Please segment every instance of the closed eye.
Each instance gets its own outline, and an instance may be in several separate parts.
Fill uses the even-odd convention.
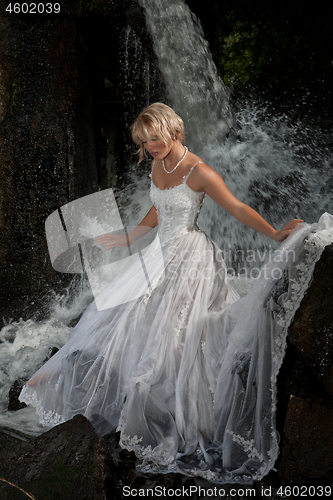
[[[149,141],[150,141],[154,142],[158,140],[158,138],[156,137],[151,137],[153,138],[149,138],[148,140],[142,140],[142,144],[145,144]]]

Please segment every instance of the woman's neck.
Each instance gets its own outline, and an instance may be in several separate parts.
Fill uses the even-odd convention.
[[[179,161],[183,156],[185,152],[185,146],[177,140],[178,141],[173,141],[172,145],[170,150],[164,158],[164,164],[166,169],[171,171],[174,167]]]

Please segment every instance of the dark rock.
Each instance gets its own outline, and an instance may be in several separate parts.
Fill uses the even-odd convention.
[[[50,348],[50,349],[47,360],[51,358],[53,355],[57,353],[59,349],[57,347],[54,347]]]
[[[76,169],[75,138],[77,96],[80,90],[78,62],[82,49],[78,43],[76,48],[72,22],[68,19],[59,18],[34,20],[27,15],[23,21],[14,16],[10,15],[0,19],[0,59],[5,61],[6,74],[4,82],[6,99],[0,116],[0,176],[2,205],[0,212],[1,233],[0,238],[0,295],[2,312],[16,320],[28,301],[30,313],[35,310],[44,317],[46,313],[45,289],[53,285],[62,288],[64,280],[67,285],[69,280],[56,275],[49,261],[47,245],[43,228],[48,215],[77,195],[80,183],[71,172]],[[92,184],[97,176],[92,162],[89,180]],[[39,303],[35,298],[41,288],[45,297]],[[6,43],[2,42],[4,33]],[[87,162],[91,158],[86,154]]]
[[[110,475],[108,448],[106,442],[95,434],[93,427],[84,417],[79,415],[67,422],[56,427],[34,439],[24,442],[17,443],[12,449],[0,449],[0,463],[1,477],[33,495],[38,499],[49,500],[103,500],[107,498]],[[22,493],[8,483],[0,482],[0,499],[9,500],[22,498]]]
[[[138,473],[135,469],[136,457],[134,453],[120,448],[118,444],[120,434],[112,433],[105,440],[97,436],[93,427],[85,417],[78,415],[71,420],[58,426],[36,438],[28,439],[9,431],[0,431],[0,464],[1,478],[8,482],[0,482],[0,499],[7,500],[20,499],[22,494],[12,484],[33,495],[36,499],[51,500],[107,500],[124,498],[123,490],[124,486],[136,490],[146,490],[157,486],[168,489],[195,486],[195,481],[179,474],[166,474],[146,475]]]
[[[280,462],[278,466],[280,478],[288,481],[296,480],[333,479],[333,429],[331,423],[333,419],[333,323],[332,295],[333,287],[333,245],[326,247],[316,265],[312,281],[302,301],[289,330],[288,347],[285,359],[278,379],[278,420],[283,431],[282,436]]]
[[[3,458],[8,454],[8,450],[13,449],[18,443],[27,441],[30,438],[26,436],[17,431],[5,428],[0,428],[0,463],[2,463]]]
[[[332,304],[333,282],[333,245],[326,247],[320,259],[316,265],[312,282],[296,314],[293,322],[289,330],[289,341],[293,345],[298,361],[298,366],[297,373],[302,371],[303,377],[306,372],[308,379],[312,379],[311,385],[315,384],[315,389],[311,389],[314,396],[318,396],[318,391],[325,392],[328,398],[333,398],[333,311]]]
[[[294,481],[299,481],[318,478],[325,479],[332,479],[333,475],[333,406],[326,403],[307,398],[294,397],[289,400],[288,411],[283,436],[283,448],[281,461],[279,475],[283,480]]]
[[[18,398],[24,385],[26,381],[26,379],[17,379],[13,384],[9,392],[9,395],[8,410],[12,411],[16,411],[23,408],[27,406],[24,402],[20,402]]]

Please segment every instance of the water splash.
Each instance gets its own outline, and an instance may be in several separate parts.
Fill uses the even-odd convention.
[[[332,184],[332,173],[333,158],[331,146],[331,131],[320,127],[317,120],[316,126],[311,125],[307,119],[294,121],[292,108],[287,112],[278,113],[270,108],[265,101],[247,96],[242,99],[241,106],[235,109],[235,121],[237,126],[231,131],[226,141],[218,145],[207,144],[202,151],[202,158],[220,174],[233,194],[239,199],[256,210],[274,227],[280,228],[292,218],[300,218],[310,223],[315,222],[324,211],[332,211],[331,195],[328,186]],[[233,249],[258,249],[267,248],[270,244],[274,250],[276,244],[268,238],[245,227],[207,198],[205,210],[202,215],[201,224],[221,247],[227,246]]]
[[[29,379],[42,364],[49,358],[52,350],[61,348],[68,340],[72,327],[73,322],[77,320],[92,299],[92,294],[90,288],[85,280],[80,278],[74,278],[71,283],[62,294],[53,294],[49,299],[49,312],[43,321],[37,321],[33,319],[14,321],[9,320],[5,326],[0,330],[0,426],[13,429],[32,435],[37,435],[47,430],[40,425],[35,410],[31,408],[25,408],[18,411],[7,411],[9,390],[16,380]]]
[[[68,340],[71,329],[54,317],[52,317],[47,320],[39,323],[32,320],[14,322],[3,327],[0,333],[0,426],[20,430],[33,435],[39,435],[44,429],[38,424],[38,419],[30,409],[26,408],[17,412],[7,412],[9,390],[15,380],[30,378],[36,370],[36,367],[41,366],[49,356],[51,348],[60,348]]]

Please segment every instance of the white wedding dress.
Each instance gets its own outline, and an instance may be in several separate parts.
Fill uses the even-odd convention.
[[[188,174],[180,185],[164,190],[157,188],[151,181],[151,199],[158,211],[159,221],[158,234],[163,254],[164,265],[162,270],[153,250],[148,254],[155,277],[153,289],[141,297],[120,304],[112,299],[130,292],[136,285],[136,263],[97,298],[109,307],[102,309],[92,302],[74,329],[68,342],[31,379],[34,383],[23,388],[20,400],[36,407],[42,423],[52,426],[70,419],[77,414],[84,414],[101,436],[116,429],[120,432],[120,446],[135,452],[141,459],[140,471],[149,472],[179,472],[186,475],[202,477],[217,483],[250,483],[263,477],[273,466],[278,454],[278,436],[275,426],[275,413],[277,401],[276,379],[285,352],[287,329],[310,282],[315,265],[325,246],[333,241],[333,217],[326,213],[314,225],[300,224],[263,266],[260,275],[246,296],[240,298],[228,282],[221,250],[197,226],[197,219],[205,193],[195,192],[187,185]]]

